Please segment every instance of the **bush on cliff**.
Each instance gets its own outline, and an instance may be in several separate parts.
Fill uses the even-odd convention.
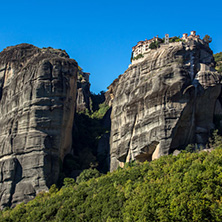
[[[99,105],[99,109],[92,113],[90,117],[94,119],[102,119],[108,110],[109,108],[109,106],[104,103],[100,104]]]
[[[138,54],[135,58],[134,56],[132,60],[137,60],[144,57],[143,54]]]
[[[99,109],[99,105],[103,103],[104,103],[105,99],[105,93],[104,91],[100,91],[100,93],[96,94],[95,93],[91,93],[90,97],[91,99],[92,105],[91,103],[92,108],[91,106],[91,111],[94,112],[98,110]]]
[[[159,42],[157,41],[155,41],[151,43],[149,47],[150,49],[154,49],[159,48]]]
[[[174,42],[178,42],[182,41],[180,38],[180,36],[176,37],[177,36],[170,38],[169,41],[170,43]]]
[[[214,54],[214,58],[216,63],[216,67],[215,67],[217,71],[222,73],[222,52]]]
[[[73,180],[71,181],[66,179],[63,187],[59,191],[55,186],[50,189],[50,192],[38,194],[35,199],[26,204],[21,204],[10,210],[5,210],[0,213],[0,221],[72,221],[177,221],[221,221],[222,215],[222,146],[221,142],[216,144],[219,147],[210,152],[191,153],[183,152],[176,156],[164,156],[151,162],[129,164],[123,169],[119,169],[115,172],[85,181],[81,181],[77,185]]]

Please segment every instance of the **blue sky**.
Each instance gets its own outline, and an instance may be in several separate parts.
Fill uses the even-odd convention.
[[[138,41],[158,35],[163,38],[166,32],[171,36],[177,36],[195,29],[199,35],[203,38],[206,33],[213,38],[211,45],[212,50],[216,53],[222,51],[222,3],[220,0],[202,1],[183,1],[173,0],[169,1],[127,0],[118,0],[106,1],[96,0],[92,1],[88,0],[77,1],[66,0],[60,1],[43,0],[13,1],[1,2],[0,25],[0,51],[2,51],[5,47],[22,43],[28,43],[33,44],[39,47],[50,47],[65,49],[71,57],[75,59],[84,70],[91,73],[90,79],[91,85],[91,90],[96,93],[107,88],[112,82],[116,78],[128,68],[132,48]]]

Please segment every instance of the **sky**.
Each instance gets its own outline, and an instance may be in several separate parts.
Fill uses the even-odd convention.
[[[167,33],[171,36],[182,36],[183,33],[188,33],[195,29],[202,39],[206,34],[211,36],[213,41],[209,45],[215,54],[222,51],[222,0],[200,1],[188,0],[184,1],[172,0],[169,1],[165,0],[154,1],[146,0],[114,0],[110,1],[94,0],[84,0],[80,1],[72,0],[36,0],[22,1],[9,0],[1,2],[0,25],[0,51],[9,46],[16,45],[22,43],[29,43],[41,48],[44,47],[51,47],[61,49],[65,49],[71,58],[75,59],[85,72],[90,72],[91,92],[98,93],[103,90],[106,91],[108,86],[120,75],[124,73],[130,63],[132,47],[137,44],[138,41],[152,38],[157,35],[162,38]]]

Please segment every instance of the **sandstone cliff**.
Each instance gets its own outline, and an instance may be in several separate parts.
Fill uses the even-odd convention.
[[[162,45],[159,49],[155,49],[144,55],[144,58],[133,61],[125,73],[116,80],[111,85],[106,95],[107,102],[112,106],[111,123],[110,153],[111,157],[111,171],[129,161],[136,160],[142,161],[155,159],[162,155],[166,155],[173,152],[176,149],[182,149],[190,143],[196,143],[203,146],[207,141],[210,130],[214,128],[213,121],[213,117],[216,101],[221,91],[220,77],[214,69],[214,61],[212,53],[208,45],[201,40],[197,41],[192,40],[185,43],[181,42]]]
[[[91,110],[90,105],[90,88],[89,77],[89,73],[86,73],[81,70],[81,67],[78,72],[77,87],[77,94],[76,109],[77,113],[81,112],[85,112],[87,109],[90,113]]]
[[[0,203],[1,207],[12,206],[22,201],[27,201],[35,196],[37,192],[47,190],[49,186],[57,181],[59,172],[59,164],[71,148],[71,138],[76,97],[76,82],[78,66],[75,60],[69,58],[66,52],[49,48],[41,49],[29,44],[22,44],[13,47],[9,47],[0,53],[0,138]]]

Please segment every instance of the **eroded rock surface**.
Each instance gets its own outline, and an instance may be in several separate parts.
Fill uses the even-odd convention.
[[[77,89],[77,94],[76,111],[77,113],[81,112],[85,112],[86,110],[91,111],[90,104],[90,88],[89,77],[90,73],[82,72],[84,71],[80,70],[78,72]]]
[[[208,45],[201,40],[197,41],[190,40],[186,43],[182,42],[163,45],[158,49],[152,50],[141,59],[132,63],[123,75],[122,75],[110,85],[106,96],[108,103],[112,105],[111,124],[111,136],[110,140],[111,154],[111,171],[116,169],[119,166],[123,166],[125,162],[136,160],[142,161],[151,160],[170,153],[177,149],[182,149],[190,143],[196,143],[203,146],[207,141],[210,130],[214,128],[213,121],[213,117],[216,101],[221,91],[220,77],[214,69],[214,61],[212,53]]]
[[[65,51],[49,48],[41,49],[29,44],[22,44],[13,47],[9,47],[0,53],[0,140],[0,203],[1,207],[12,206],[22,201],[27,201],[34,197],[38,192],[47,190],[50,185],[57,182],[59,171],[59,164],[71,148],[71,138],[76,98],[76,82],[78,66],[75,60],[69,58]]]

